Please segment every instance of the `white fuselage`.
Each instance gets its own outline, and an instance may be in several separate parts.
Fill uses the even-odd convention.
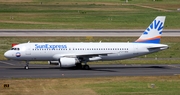
[[[134,57],[151,53],[166,49],[168,48],[168,46],[163,44],[137,43],[118,43],[115,42],[111,43],[25,43],[14,46],[14,48],[20,48],[17,50],[10,50],[5,53],[5,57],[16,60],[22,60],[27,61],[25,60],[32,61],[58,61],[60,58],[65,57],[70,57],[77,58],[82,57],[87,61],[109,60],[117,60],[126,59]]]
[[[61,67],[66,67],[75,66],[78,68],[90,69],[86,62],[92,61],[96,61],[103,60],[101,61],[110,60],[118,60],[131,58],[163,50],[168,48],[168,45],[163,44],[159,44],[165,20],[165,16],[157,16],[153,21],[148,27],[136,41],[132,43],[122,43],[112,42],[100,43],[102,42],[96,43],[71,43],[73,42],[67,43],[60,43],[56,42],[50,43],[27,43],[19,44],[15,46],[10,50],[4,53],[5,57],[10,59],[26,61],[26,65],[25,67],[26,69],[30,68],[28,67],[29,61],[48,61],[49,64],[53,64],[55,63],[59,65]],[[85,64],[82,66],[81,62]]]

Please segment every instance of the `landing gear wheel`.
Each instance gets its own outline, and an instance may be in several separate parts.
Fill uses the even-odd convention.
[[[78,69],[82,69],[82,65],[83,64],[79,63],[77,64],[76,65],[77,70]]]
[[[27,70],[29,69],[29,61],[26,61],[26,66],[23,68]]]
[[[83,69],[88,70],[90,69],[89,65],[85,65],[84,64]]]
[[[30,68],[27,66],[25,66],[24,69],[28,70]]]

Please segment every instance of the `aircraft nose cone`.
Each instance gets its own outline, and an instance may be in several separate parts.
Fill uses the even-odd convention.
[[[8,51],[4,53],[4,55],[7,59],[8,58],[10,57],[10,53]]]

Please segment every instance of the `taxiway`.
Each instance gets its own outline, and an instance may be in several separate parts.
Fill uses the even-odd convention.
[[[91,69],[89,70],[78,70],[74,68],[60,68],[57,66],[48,65],[44,65],[30,64],[30,69],[28,70],[26,70],[22,67],[26,64],[15,61],[0,61],[0,78],[4,79],[5,78],[63,78],[86,77],[99,77],[118,76],[144,76],[169,75],[179,75],[180,73],[180,65],[121,65],[117,64],[105,65],[92,65],[90,64]]]

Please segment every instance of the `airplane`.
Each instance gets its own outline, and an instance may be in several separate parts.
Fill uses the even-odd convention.
[[[26,43],[18,44],[14,46],[9,50],[4,53],[4,56],[9,59],[22,61],[26,61],[25,69],[29,69],[29,61],[47,61],[51,65],[55,65],[55,64],[61,67],[61,68],[66,67],[76,67],[79,69],[90,69],[89,64],[88,66],[87,62],[98,61],[119,60],[127,59],[152,53],[167,49],[168,49],[168,45],[164,44],[160,44],[160,40],[162,33],[164,25],[165,20],[166,16],[157,16],[153,21],[137,40],[133,42],[82,42],[67,42],[69,43],[63,42],[62,43],[56,42],[35,42],[31,43],[31,42]]]

